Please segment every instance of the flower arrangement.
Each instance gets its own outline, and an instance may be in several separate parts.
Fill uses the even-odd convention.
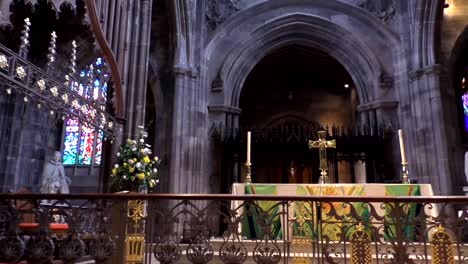
[[[141,126],[140,131],[137,139],[128,139],[125,143],[121,145],[116,155],[117,157],[117,161],[114,166],[111,173],[111,189],[114,191],[141,191],[149,189],[154,189],[159,181],[157,178],[157,169],[156,167],[159,162],[159,158],[155,156],[151,159],[151,145],[144,143],[148,135]]]

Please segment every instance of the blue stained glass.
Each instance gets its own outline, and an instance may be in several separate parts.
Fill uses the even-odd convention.
[[[463,106],[464,117],[465,127],[465,131],[468,132],[468,93],[466,93],[462,96]]]
[[[462,97],[463,103],[464,115],[467,116],[468,116],[468,93],[465,93]]]
[[[77,119],[68,119],[66,125],[65,137],[63,159],[63,164],[70,165],[74,165],[76,162],[77,149],[79,136],[79,123]]]
[[[81,165],[90,165],[92,160],[93,145],[94,143],[95,129],[86,125],[82,125],[81,127],[82,131],[80,136],[80,150],[78,158],[78,163]]]
[[[95,163],[96,165],[100,165],[101,164],[102,156],[102,143],[103,137],[104,135],[102,131],[100,131],[98,136],[97,139],[95,151]]]
[[[107,101],[106,94],[107,96],[107,91],[108,85],[107,87],[107,82],[104,82],[101,89],[102,90],[101,93],[104,101]]]
[[[78,94],[82,96],[83,96],[84,92],[84,88],[83,84],[80,83],[78,87]]]
[[[91,165],[93,161],[95,165],[100,165],[102,161],[102,149],[104,134],[103,132],[80,122],[78,119],[68,119],[66,123],[65,130],[64,155],[63,163],[67,165]],[[80,71],[80,77],[86,77],[95,78],[92,83],[73,83],[71,89],[76,91],[77,93],[86,98],[94,101],[105,102],[108,88],[108,84],[104,80],[101,84],[101,80],[95,76],[93,70]],[[101,58],[98,58],[95,63],[94,71],[95,69],[100,77],[102,73],[99,66],[102,66],[104,62]],[[105,80],[110,76],[106,73],[103,73]]]
[[[99,79],[96,79],[94,83],[93,95],[93,99],[96,100],[98,100],[99,97],[100,83]]]

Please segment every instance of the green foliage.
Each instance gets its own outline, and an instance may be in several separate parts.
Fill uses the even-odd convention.
[[[157,156],[151,157],[152,152],[150,145],[145,143],[148,134],[141,128],[137,139],[127,139],[127,141],[121,145],[117,154],[116,155],[117,161],[112,169],[111,178],[111,191],[131,191],[138,192],[140,186],[144,186],[150,190],[154,189],[159,181],[157,178],[157,169],[156,167],[159,163],[159,159]]]

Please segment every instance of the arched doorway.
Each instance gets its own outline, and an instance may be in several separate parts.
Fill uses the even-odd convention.
[[[254,149],[252,156],[255,163],[255,182],[312,183],[317,182],[319,175],[317,150],[309,150],[307,143],[308,139],[313,139],[319,129],[346,131],[356,126],[356,108],[359,102],[355,86],[352,79],[342,65],[327,53],[301,45],[293,44],[273,51],[261,60],[248,75],[241,92],[239,105],[242,111],[239,123],[242,131],[250,130],[254,131]],[[344,182],[352,182],[352,172],[347,160],[339,163],[330,163],[330,174],[338,178],[332,177],[333,181]],[[336,150],[329,150],[329,157],[336,160]]]
[[[240,181],[245,161],[245,131],[239,117],[245,114],[241,98],[249,77],[262,60],[277,52],[294,46],[328,55],[336,60],[348,72],[356,91],[359,101],[358,112],[355,122],[372,129],[372,133],[379,132],[377,128],[390,120],[394,125],[398,121],[396,110],[397,104],[392,97],[393,82],[395,74],[395,56],[399,53],[400,44],[397,36],[381,26],[378,20],[362,10],[339,1],[322,1],[311,3],[272,0],[263,2],[236,13],[215,29],[208,38],[203,59],[206,66],[200,68],[201,83],[208,88],[208,119],[211,124],[205,153],[210,153],[205,164],[213,182],[220,180],[222,188],[228,190],[231,183]],[[369,176],[366,182],[381,182],[384,169],[379,172],[374,171],[375,178]],[[354,140],[350,146],[365,149],[362,141]],[[354,15],[343,19],[329,19],[333,17],[340,17],[343,13],[348,11]],[[335,139],[339,131],[329,129]],[[313,139],[313,133],[300,138]],[[257,165],[254,160],[253,174],[256,174]],[[259,138],[257,133],[253,141]],[[217,145],[220,140],[223,145]]]

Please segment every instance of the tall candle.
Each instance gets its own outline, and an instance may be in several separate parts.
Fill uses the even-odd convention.
[[[406,163],[405,148],[404,143],[402,130],[400,129],[398,130],[399,140],[401,156],[402,163]]]
[[[247,133],[247,164],[250,164],[251,162],[251,133],[249,130]]]

